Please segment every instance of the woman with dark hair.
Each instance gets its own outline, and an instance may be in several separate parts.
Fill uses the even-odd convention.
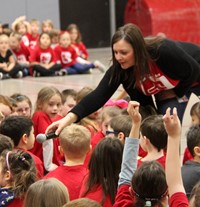
[[[112,55],[113,63],[104,76],[95,90],[87,96],[68,113],[67,116],[57,122],[53,123],[48,127],[46,132],[53,130],[55,130],[56,134],[59,134],[63,127],[79,120],[102,107],[115,92],[120,85],[121,84],[132,100],[138,101],[141,106],[150,105],[154,106],[154,100],[159,113],[164,114],[168,107],[177,107],[178,115],[181,121],[189,97],[192,91],[193,92],[200,95],[200,87],[198,83],[200,80],[200,47],[194,44],[190,43],[175,41],[160,36],[144,38],[139,28],[133,24],[126,24],[117,30],[112,39]]]

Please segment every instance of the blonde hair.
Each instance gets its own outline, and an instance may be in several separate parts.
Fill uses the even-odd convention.
[[[87,86],[83,87],[79,92],[78,90],[77,95],[76,98],[78,104],[85,96],[86,96],[93,91],[93,87],[92,89],[90,86]]]
[[[71,201],[63,206],[61,207],[100,207],[103,205],[100,205],[97,201],[89,199],[90,198],[78,198],[80,199],[76,199],[72,201]]]
[[[24,203],[24,207],[36,207],[34,206],[41,207],[60,207],[67,203],[69,200],[69,196],[67,188],[64,184],[55,178],[49,178],[47,179],[42,179],[36,182],[30,186],[27,192]]]
[[[62,99],[62,95],[61,92],[56,88],[52,86],[48,86],[50,87],[45,87],[41,89],[38,93],[37,99],[36,102],[35,111],[39,111],[43,108],[41,107],[50,100],[52,96],[56,95],[56,94],[60,96],[61,98],[61,103],[63,98]]]
[[[72,124],[72,125],[65,127],[61,132],[59,136],[60,138],[60,144],[63,149],[64,153],[67,155],[72,156],[75,158],[79,158],[85,156],[88,151],[89,151],[90,145],[90,139],[91,135],[88,129],[87,128],[77,124]]]
[[[42,27],[45,25],[47,25],[51,27],[53,30],[54,26],[53,21],[49,19],[47,19],[42,22]]]
[[[14,37],[19,41],[21,41],[22,37],[19,33],[15,32],[12,32],[9,37]]]

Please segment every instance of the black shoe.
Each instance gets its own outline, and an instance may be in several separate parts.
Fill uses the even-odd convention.
[[[10,79],[12,77],[8,74],[3,74],[2,80],[3,79]]]

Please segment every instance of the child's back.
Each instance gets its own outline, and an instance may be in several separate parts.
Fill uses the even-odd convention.
[[[65,161],[64,165],[60,166],[56,169],[55,170],[48,173],[45,177],[46,178],[52,177],[56,178],[66,185],[68,189],[70,198],[70,200],[74,200],[74,199],[78,198],[80,191],[82,181],[87,172],[87,170],[85,166],[84,165],[84,161],[87,153],[90,149],[90,132],[85,127],[78,125],[74,124],[63,129],[59,136],[60,136],[60,145],[65,157]]]
[[[110,207],[114,204],[115,196],[117,190],[117,186],[118,178],[121,166],[122,157],[123,149],[123,145],[118,139],[114,139],[110,137],[102,140],[98,143],[92,153],[89,165],[89,171],[88,175],[84,179],[83,184],[80,193],[80,197],[84,197],[89,198],[98,202],[105,207]]]
[[[183,182],[187,197],[189,198],[192,190],[195,185],[196,185],[199,180],[200,182],[200,152],[199,154],[200,148],[200,128],[199,124],[197,124],[195,125],[190,127],[189,131],[187,133],[187,147],[193,159],[191,160],[187,160],[184,164],[181,169]]]
[[[166,149],[167,143],[167,135],[161,115],[153,115],[144,119],[141,124],[140,131],[141,131],[140,144],[143,149],[143,150],[147,152],[147,154],[145,157],[138,160],[138,167],[142,162],[147,161],[151,161],[156,160],[161,163],[164,168],[165,166],[165,159],[166,159],[164,150]]]

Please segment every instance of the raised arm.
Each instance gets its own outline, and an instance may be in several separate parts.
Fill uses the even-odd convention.
[[[175,193],[180,192],[186,193],[185,192],[183,185],[181,174],[181,169],[179,152],[181,133],[181,126],[180,121],[177,115],[177,109],[175,108],[174,107],[172,115],[170,115],[170,108],[166,109],[166,113],[163,117],[163,119],[168,136],[167,154],[166,159],[166,178],[168,186],[168,189],[170,197]]]
[[[141,116],[139,112],[139,103],[135,101],[130,101],[127,110],[128,112],[131,117],[132,121],[132,127],[130,132],[129,137],[126,138],[125,143],[123,155],[121,171],[119,177],[118,187],[119,186],[126,184],[130,185],[133,174],[135,171],[137,167],[138,145],[139,147],[139,132],[141,121]]]

